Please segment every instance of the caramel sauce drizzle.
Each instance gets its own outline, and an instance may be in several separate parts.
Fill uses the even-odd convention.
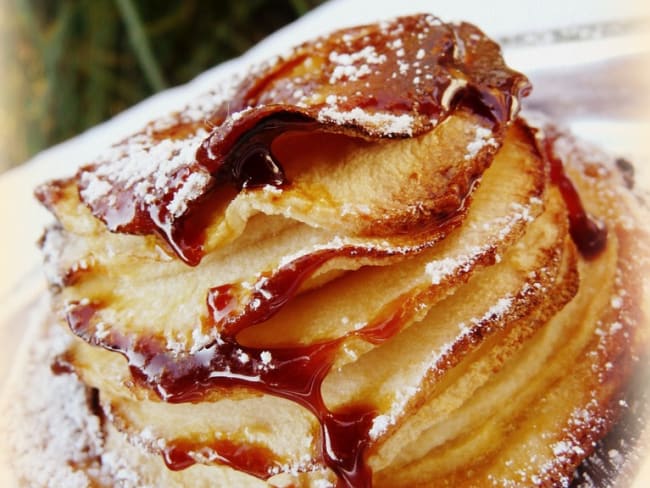
[[[167,445],[163,451],[163,459],[168,468],[176,471],[185,469],[197,463],[190,453],[199,452],[212,460],[231,467],[236,467],[238,470],[262,479],[267,478],[274,468],[272,463],[273,453],[265,447],[248,444],[238,444],[225,439],[219,439],[202,445],[198,449],[195,442],[191,440],[175,440]]]
[[[237,292],[234,285],[224,285],[210,289],[206,301],[212,325],[222,331],[220,338],[194,355],[173,356],[162,343],[152,337],[128,338],[113,332],[99,343],[93,334],[93,318],[102,304],[82,303],[71,304],[66,318],[73,332],[87,341],[120,353],[127,358],[132,376],[139,384],[156,392],[162,400],[173,403],[202,401],[209,392],[224,388],[246,388],[287,399],[311,411],[319,421],[321,442],[320,453],[323,463],[337,473],[340,487],[372,487],[372,474],[366,462],[367,450],[371,442],[369,433],[377,411],[373,405],[348,405],[343,410],[331,411],[326,407],[321,394],[321,384],[333,365],[335,356],[346,336],[313,345],[277,348],[268,351],[239,344],[235,335],[245,328],[266,321],[293,297],[302,283],[326,261],[338,255],[357,255],[363,251],[354,247],[312,253],[296,260],[272,275],[260,277],[260,285],[246,301],[249,305],[241,314]],[[170,469],[183,469],[197,463],[196,454],[211,448],[217,461],[263,479],[273,476],[279,464],[274,453],[260,447],[238,445],[229,441],[217,442],[207,445],[187,440],[174,440],[164,450],[163,457]],[[562,162],[552,149],[556,136],[551,135],[541,139],[541,149],[549,167],[552,182],[559,187],[568,209],[571,235],[581,253],[588,259],[595,258],[606,245],[607,230],[603,224],[594,222],[584,209],[577,191],[564,171]],[[410,315],[409,306],[394,306],[381,318],[352,333],[376,344],[386,341],[399,332]],[[249,358],[245,363],[239,360],[243,353]]]
[[[166,140],[187,137],[202,128],[209,131],[192,160],[182,161],[171,175],[165,175],[169,185],[162,189],[156,186],[158,174],[115,176],[110,170],[112,164],[122,165],[110,160],[96,162],[81,169],[77,175],[80,194],[95,216],[105,222],[110,230],[136,234],[158,234],[168,241],[180,258],[190,265],[197,265],[203,256],[201,232],[194,232],[191,241],[184,238],[193,217],[212,195],[225,187],[250,188],[267,185],[280,186],[287,184],[283,169],[270,149],[273,139],[286,130],[303,130],[341,133],[368,139],[417,136],[431,130],[457,109],[466,108],[484,116],[496,125],[506,124],[517,112],[519,99],[527,94],[530,88],[527,78],[504,65],[499,46],[470,24],[445,24],[430,15],[398,18],[393,22],[341,30],[326,38],[306,43],[281,60],[252,74],[201,123],[177,113],[176,126],[157,129],[153,125],[133,137],[136,142],[148,137],[152,148]],[[195,176],[210,177],[212,183],[195,195],[178,195],[185,183]],[[187,208],[180,216],[170,212],[169,206],[178,196]],[[95,182],[97,187],[111,186],[110,192],[94,196],[89,189]],[[130,138],[114,147],[128,155]],[[137,157],[155,158],[155,151],[148,153],[146,144]],[[382,123],[387,119],[409,121],[394,125]],[[146,194],[136,188],[149,188]]]
[[[573,241],[581,254],[586,259],[594,259],[606,248],[608,231],[604,222],[594,219],[585,209],[579,194],[572,182],[565,171],[563,162],[557,155],[554,149],[554,144],[561,135],[552,129],[541,135],[540,151],[549,167],[551,180],[559,189],[567,208],[569,221],[569,231]]]
[[[268,351],[239,344],[235,335],[245,328],[263,322],[272,316],[294,296],[301,284],[325,262],[335,256],[361,254],[363,249],[351,247],[317,252],[299,258],[272,275],[261,277],[251,296],[246,297],[247,307],[241,313],[239,291],[234,285],[224,285],[210,289],[205,302],[213,325],[223,333],[218,340],[197,353],[175,357],[155,338],[128,338],[113,332],[99,343],[93,335],[93,318],[102,304],[82,303],[71,304],[66,317],[74,333],[88,341],[120,353],[127,358],[132,376],[139,384],[156,392],[162,400],[173,403],[202,401],[209,392],[223,388],[246,388],[291,400],[312,412],[319,422],[321,442],[320,453],[323,463],[337,473],[340,487],[372,487],[372,474],[366,463],[367,450],[371,442],[369,433],[377,411],[373,405],[348,405],[343,410],[331,411],[326,407],[321,394],[321,384],[333,365],[335,356],[346,336],[313,345],[277,348]],[[211,450],[215,456],[214,460],[263,479],[273,476],[279,464],[274,453],[262,447],[236,444],[229,441],[216,441],[207,445],[186,439],[171,441],[163,452],[163,458],[170,469],[183,469],[197,463],[196,454]],[[563,163],[552,148],[558,135],[551,134],[540,139],[540,149],[549,167],[551,180],[560,190],[569,211],[570,233],[580,252],[588,259],[598,256],[606,244],[607,230],[604,225],[593,220],[584,209],[576,189],[564,171]],[[398,333],[411,316],[410,306],[401,302],[362,329],[351,333],[379,345]],[[249,358],[245,363],[239,360],[243,353]],[[67,367],[60,367],[60,373],[67,372]]]
[[[333,413],[325,406],[321,393],[321,385],[331,366],[342,339],[314,345],[273,349],[269,358],[264,355],[270,351],[240,345],[232,336],[225,336],[196,354],[174,357],[154,338],[129,339],[113,332],[102,341],[102,347],[121,353],[127,358],[132,376],[140,384],[155,391],[163,400],[172,403],[201,401],[213,389],[242,387],[288,399],[306,408],[316,416],[321,428],[321,455],[325,464],[339,476],[343,487],[371,487],[371,473],[365,463],[364,454],[369,441],[369,432],[375,415],[373,406],[357,405]],[[210,445],[224,462],[238,469],[262,478],[272,476],[272,461],[264,456],[258,456],[260,463],[253,462],[250,456],[235,456],[231,447],[218,444]],[[70,307],[66,318],[75,334],[88,338],[88,332],[92,328],[91,319],[98,309],[97,305],[79,303]],[[174,469],[183,469],[195,463],[190,451],[200,451],[203,446],[187,441],[173,443],[164,453],[165,460]],[[245,363],[239,360],[243,352],[249,357]]]
[[[457,109],[469,109],[491,121],[495,127],[507,124],[517,114],[518,100],[530,90],[526,77],[504,66],[499,47],[471,24],[447,25],[432,17],[423,15],[397,19],[393,22],[338,31],[329,37],[299,46],[283,60],[252,75],[202,123],[184,121],[179,114],[176,126],[158,131],[149,128],[152,148],[166,138],[181,138],[207,128],[211,131],[196,150],[194,158],[181,164],[169,178],[167,190],[143,196],[135,192],[133,180],[110,176],[110,161],[99,161],[81,169],[76,178],[82,200],[111,230],[124,233],[161,235],[187,264],[197,265],[203,256],[205,208],[218,192],[256,188],[267,185],[281,187],[288,183],[281,164],[270,150],[274,138],[289,130],[324,131],[371,139],[417,136],[433,129]],[[235,313],[244,290],[228,284],[211,289],[206,299],[211,325],[222,334],[213,343],[194,354],[173,355],[157,337],[126,337],[114,331],[100,340],[94,335],[94,321],[102,303],[71,302],[66,317],[73,332],[88,342],[120,353],[127,358],[133,379],[168,403],[198,402],[217,389],[245,388],[290,400],[312,412],[320,424],[322,462],[336,473],[341,487],[370,488],[373,476],[366,462],[372,424],[377,413],[375,405],[348,405],[343,410],[329,411],[322,398],[321,386],[345,337],[311,345],[277,348],[268,351],[239,344],[236,339],[237,332],[268,319],[292,298],[303,282],[328,259],[343,255],[353,256],[372,251],[353,247],[319,252],[300,258],[273,275],[263,277],[264,294],[258,289],[242,314]],[[274,453],[217,441],[209,446],[218,456],[219,461],[264,479],[272,475],[275,464]],[[357,334],[373,343],[381,343],[399,332],[408,316],[408,310],[397,311]],[[170,443],[162,455],[170,469],[183,469],[197,462],[193,454],[205,447],[180,439]],[[186,200],[187,211],[176,217],[168,208],[184,183],[198,174],[211,176],[211,185]],[[364,52],[368,70],[362,77],[339,70]],[[407,117],[408,126],[381,128],[371,117]],[[459,224],[465,203],[457,211],[432,224],[433,230]],[[109,194],[93,198],[86,194],[91,181],[112,186]],[[58,186],[42,189],[40,199],[50,205]],[[360,109],[369,119],[356,119],[344,116]],[[157,177],[149,174],[137,182],[145,186]],[[119,147],[129,148],[128,139]],[[241,362],[242,353],[250,359]]]

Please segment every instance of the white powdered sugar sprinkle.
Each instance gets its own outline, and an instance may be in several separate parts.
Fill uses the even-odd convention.
[[[391,407],[388,413],[376,416],[373,420],[371,428],[369,432],[370,439],[376,440],[387,432],[390,426],[395,425],[404,413],[407,405],[420,391],[419,387],[406,385],[396,390]],[[421,372],[423,378],[426,373],[426,368]]]
[[[331,52],[329,56],[329,60],[336,65],[333,70],[328,83],[333,84],[344,80],[351,81],[355,81],[366,76],[372,72],[371,65],[376,65],[384,63],[387,59],[384,54],[378,54],[374,46],[365,46],[362,50],[352,53],[339,53],[335,51]]]
[[[185,213],[188,207],[188,203],[196,198],[202,193],[209,183],[210,177],[204,173],[194,172],[189,175],[188,177],[175,192],[172,200],[166,207],[175,218]]]
[[[387,431],[388,427],[393,423],[391,417],[388,415],[377,415],[373,420],[372,426],[369,432],[369,435],[371,439],[375,440]]]
[[[473,322],[478,324],[502,318],[509,311],[513,304],[513,299],[510,295],[497,300],[497,303],[490,307],[482,317],[478,319],[472,319]]]
[[[48,231],[44,236],[41,250],[44,257],[44,264],[43,269],[48,282],[53,285],[59,286],[63,286],[63,277],[59,266],[60,258],[63,254],[66,243],[63,233],[54,227]]]
[[[260,358],[263,364],[268,366],[271,362],[273,358],[271,352],[267,351],[262,351],[260,355]]]
[[[374,130],[383,134],[412,135],[414,119],[411,115],[407,114],[397,115],[381,112],[371,113],[357,107],[349,111],[341,111],[332,106],[327,106],[320,110],[318,114],[318,121],[325,123],[334,123],[339,125],[350,124],[357,124]]]
[[[200,196],[211,183],[212,177],[206,171],[191,172],[187,179],[178,178],[179,171],[195,163],[197,150],[208,135],[210,117],[224,102],[232,97],[237,88],[238,76],[217,84],[216,88],[200,95],[178,110],[154,120],[139,132],[100,153],[90,170],[82,170],[79,180],[82,199],[92,207],[103,204],[113,207],[117,202],[116,191],[128,191],[145,204],[149,204],[161,197],[171,195],[171,199],[166,208],[172,217],[178,217],[187,210],[188,203]],[[185,135],[166,136],[165,132],[179,125],[184,124],[191,130]],[[245,109],[230,116],[231,120],[242,116],[250,109]]]
[[[434,261],[429,262],[425,266],[425,273],[430,276],[432,285],[438,285],[444,281],[447,277],[456,275],[458,273],[464,273],[470,271],[477,259],[490,250],[490,246],[484,247],[473,247],[467,250],[470,252],[453,257],[447,257]]]
[[[169,138],[154,142],[149,134],[143,133],[134,136],[121,145],[114,146],[100,156],[99,160],[106,163],[97,165],[92,171],[84,171],[81,175],[81,197],[91,205],[109,197],[116,184],[127,190],[133,191],[136,196],[149,204],[158,195],[166,193],[170,190],[170,182],[179,170],[195,161],[195,152],[208,134],[205,129],[199,127],[194,134],[186,138]],[[176,216],[185,211],[187,201],[197,197],[210,184],[211,176],[207,173],[195,172],[176,190],[177,194],[167,208]]]
[[[11,400],[1,406],[0,432],[11,453],[11,464],[27,486],[82,488],[95,485],[94,481],[99,480],[108,486],[112,480],[133,480],[120,486],[143,486],[135,473],[122,466],[117,471],[117,463],[111,461],[104,448],[104,434],[98,418],[90,412],[86,388],[71,374],[54,375],[50,369],[53,359],[67,348],[70,338],[58,325],[47,325],[47,332],[41,323],[49,312],[48,303],[44,300],[35,306],[28,332],[31,336],[30,347],[20,371],[20,377],[14,378]]]
[[[465,160],[470,160],[476,157],[477,154],[485,147],[490,146],[496,148],[498,147],[498,143],[494,138],[491,130],[484,127],[478,126],[475,130],[475,135],[473,140],[468,144],[466,149],[467,151],[464,157]]]

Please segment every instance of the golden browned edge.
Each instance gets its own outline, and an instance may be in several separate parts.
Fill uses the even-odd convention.
[[[614,422],[616,416],[615,413],[616,408],[610,408],[604,407],[598,412],[593,412],[598,414],[601,418],[605,418],[609,426],[612,422]],[[644,469],[648,469],[646,464],[642,469],[639,480],[643,480],[645,475]],[[623,375],[629,372],[622,370],[619,374]],[[585,431],[585,435],[589,435],[589,433]],[[625,239],[623,239],[623,243],[625,243]],[[24,354],[24,349],[21,354]],[[562,469],[559,466],[558,469]],[[26,342],[29,343],[29,341]]]

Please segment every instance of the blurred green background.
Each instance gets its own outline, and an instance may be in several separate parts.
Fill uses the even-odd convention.
[[[23,162],[38,151],[70,137],[112,116],[159,90],[186,82],[206,69],[243,52],[269,34],[320,4],[324,0],[230,0],[212,1],[188,0],[0,0],[0,172]]]

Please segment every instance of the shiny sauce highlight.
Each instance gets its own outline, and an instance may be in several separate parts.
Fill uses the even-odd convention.
[[[565,171],[563,163],[554,150],[554,145],[559,135],[552,132],[541,137],[541,146],[542,154],[549,168],[551,180],[559,189],[567,208],[569,221],[569,232],[581,255],[586,259],[594,259],[605,249],[607,242],[607,228],[605,224],[589,215],[582,203],[579,193]]]
[[[271,150],[272,140],[286,130],[315,130],[377,140],[400,137],[414,137],[432,130],[457,110],[468,110],[483,116],[497,126],[504,127],[516,116],[520,99],[530,91],[527,78],[506,66],[498,45],[469,23],[447,24],[430,15],[413,15],[385,23],[340,30],[327,37],[303,44],[275,62],[253,71],[223,99],[215,98],[204,112],[196,107],[175,113],[169,126],[154,124],[113,146],[106,157],[82,168],[76,177],[81,199],[112,231],[142,235],[157,234],[163,237],[182,260],[191,265],[197,265],[203,256],[203,236],[193,217],[218,192],[233,188],[237,190],[267,185],[281,186],[287,183],[283,168]],[[173,164],[173,170],[160,170],[179,153],[160,157],[155,149],[170,140],[194,148]],[[196,192],[187,190],[186,182],[203,181]],[[111,191],[98,193],[90,190],[107,187]],[[153,171],[137,171],[138,167],[151,167]],[[199,229],[188,238],[188,228]],[[408,121],[386,124],[385,120]],[[182,211],[170,212],[171,206]]]
[[[372,140],[416,136],[431,130],[456,110],[470,110],[493,122],[494,127],[503,127],[517,115],[518,101],[531,89],[525,77],[505,66],[498,46],[471,24],[445,24],[431,16],[421,15],[397,19],[392,23],[342,30],[325,39],[299,46],[285,58],[244,80],[206,119],[210,132],[197,149],[193,159],[180,165],[160,194],[133,191],[140,185],[150,188],[157,175],[144,175],[137,181],[109,171],[111,160],[84,167],[76,177],[80,189],[97,182],[110,185],[112,192],[86,202],[95,216],[117,232],[161,235],[182,260],[191,265],[198,265],[203,256],[204,231],[211,199],[219,192],[289,184],[281,164],[271,150],[273,140],[285,131],[298,130],[333,132]],[[239,331],[268,319],[294,296],[303,282],[327,261],[339,256],[357,256],[381,251],[353,247],[311,253],[270,276],[262,276],[253,291],[226,284],[210,289],[206,301],[211,329],[219,331],[220,337],[198,352],[173,355],[158,337],[125,336],[113,331],[99,340],[93,330],[99,303],[71,302],[66,317],[73,332],[88,342],[120,353],[127,358],[133,379],[168,403],[197,402],[218,389],[244,388],[290,400],[312,412],[320,424],[322,462],[338,475],[341,487],[370,488],[373,476],[366,462],[372,424],[377,412],[373,405],[349,405],[335,412],[326,408],[320,388],[345,337],[317,344],[264,350],[239,344],[235,336]],[[221,462],[264,479],[272,475],[275,460],[272,453],[255,450],[242,454],[235,445],[216,442],[210,446]],[[357,334],[378,345],[400,331],[409,311],[395,310]],[[214,183],[201,194],[183,202],[188,209],[179,217],[168,210],[184,183],[194,175],[208,175]],[[170,469],[184,469],[198,461],[192,453],[201,447],[181,438],[170,444],[162,454]],[[339,78],[341,55],[352,57],[364,52],[372,69],[362,77]],[[201,125],[195,120],[187,122],[179,115],[176,127],[151,134],[151,148],[168,138],[184,139]],[[463,206],[431,223],[431,234],[457,226],[466,210]],[[371,120],[373,115],[413,120],[406,129],[383,129]],[[356,121],[348,115],[363,108],[365,116]],[[581,235],[580,221],[588,219],[576,213],[576,233]],[[129,149],[128,138],[122,147]]]
[[[342,339],[313,345],[265,350],[241,345],[231,336],[225,336],[196,354],[174,357],[157,340],[150,338],[129,339],[114,332],[104,340],[103,347],[122,353],[127,358],[132,376],[141,385],[153,390],[167,403],[199,402],[212,391],[242,387],[291,400],[312,412],[319,422],[321,439],[320,453],[324,463],[338,475],[342,487],[366,488],[372,486],[371,473],[365,462],[365,453],[370,440],[369,434],[375,414],[374,406],[367,405],[351,405],[340,411],[330,411],[324,403],[321,393],[321,385],[332,365]],[[271,454],[253,450],[255,456],[233,455],[233,446],[216,443],[208,446],[217,453],[221,462],[264,479],[271,476],[274,463]],[[202,445],[195,445],[189,441],[177,441],[162,453],[165,461],[173,470],[187,468],[196,462],[191,452],[201,450]],[[92,328],[91,319],[97,309],[92,303],[79,303],[69,308],[67,319],[74,332],[82,336]],[[243,353],[248,357],[245,362],[240,359]]]

